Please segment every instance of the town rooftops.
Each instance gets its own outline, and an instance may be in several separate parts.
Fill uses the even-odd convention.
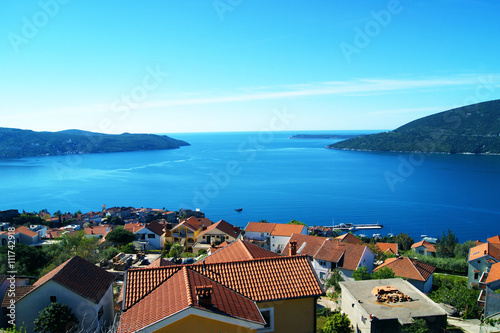
[[[363,242],[361,239],[350,233],[346,233],[335,238],[343,242],[345,242],[355,244],[363,244]]]
[[[21,299],[49,281],[53,281],[65,287],[97,304],[105,294],[115,279],[114,275],[85,260],[78,256],[74,256],[48,273],[43,276],[31,286],[27,286],[24,294],[16,299]]]
[[[435,244],[428,242],[424,240],[421,241],[416,243],[415,243],[410,247],[414,249],[415,248],[422,247],[426,248],[427,252],[436,252],[435,245]]]
[[[15,229],[15,233],[21,233],[25,235],[30,237],[34,237],[38,235],[39,234],[35,232],[31,230],[30,230],[24,226],[20,226]]]
[[[469,254],[468,261],[476,260],[485,256],[490,256],[492,257],[496,260],[500,260],[500,244],[491,243],[487,242],[489,243],[484,243],[476,246],[472,248],[469,250]]]
[[[495,282],[500,280],[500,262],[499,262],[492,265],[486,279],[485,283],[488,284]]]
[[[160,236],[164,234],[164,230],[165,226],[163,225],[162,225],[156,221],[154,221],[149,223],[145,226],[145,227],[157,235]]]
[[[145,227],[142,223],[128,223],[124,225],[124,229],[133,233],[135,233]]]
[[[168,319],[177,316],[181,319],[180,313],[189,310],[204,310],[204,311],[193,312],[202,316],[209,311],[227,318],[236,318],[248,323],[255,323],[262,327],[265,323],[255,302],[185,266],[172,269],[173,273],[166,279],[162,281],[153,289],[135,304],[126,308],[125,312],[121,315],[118,332],[134,332]],[[154,282],[152,281],[139,281],[130,278],[127,282],[127,290],[143,283]],[[134,272],[129,271],[129,276],[134,276]]]
[[[161,257],[158,258],[158,259],[154,261],[146,267],[151,268],[156,267],[171,266],[175,265],[174,263]]]
[[[86,235],[104,235],[109,231],[109,227],[107,226],[90,226],[92,227],[87,227],[84,229]]]
[[[377,245],[377,247],[384,253],[386,252],[391,253],[395,255],[398,255],[398,244],[396,243],[385,243],[379,242],[375,244]]]
[[[417,260],[404,257],[399,257],[395,258],[390,258],[386,260],[383,264],[374,269],[375,272],[385,267],[392,269],[396,276],[415,280],[420,281],[427,281],[436,269],[436,267],[429,264],[424,263]]]
[[[366,245],[342,242],[338,239],[333,239],[321,237],[297,234],[293,234],[288,243],[285,247],[282,253],[285,254],[290,254],[290,242],[297,241],[297,253],[307,255],[317,260],[322,260],[334,262],[338,264],[338,267],[350,270],[356,270],[365,251],[370,251]]]
[[[500,236],[498,235],[491,237],[486,240],[490,243],[496,244],[500,244]]]
[[[219,230],[224,233],[234,238],[238,238],[238,233],[235,231],[234,226],[227,222],[223,220],[218,221],[218,222],[207,227],[207,229],[202,232],[197,236],[199,237],[205,235],[209,233],[215,229]]]
[[[195,232],[199,229],[204,227],[206,228],[212,225],[212,221],[207,218],[197,218],[193,216],[192,216],[187,219],[183,220],[177,225],[173,228],[171,229],[174,230],[181,226],[184,226]]]
[[[224,247],[217,250],[213,253],[207,257],[202,260],[206,263],[211,263],[224,262],[257,259],[279,257],[280,255],[252,244],[240,239]]]
[[[272,236],[283,236],[290,237],[293,233],[301,234],[303,230],[306,226],[305,225],[289,224],[271,223],[257,222],[249,222],[244,230],[247,232],[268,233]]]
[[[416,288],[408,282],[400,278],[395,278],[391,279],[339,282],[342,288],[343,304],[347,298],[357,300],[356,305],[361,307],[365,312],[363,315],[367,318],[371,315],[380,320],[389,319],[396,319],[403,324],[408,324],[413,322],[412,318],[419,318],[431,316],[446,316],[446,312]],[[376,287],[391,286],[411,298],[412,302],[382,303],[377,302],[376,297],[372,292]],[[343,293],[345,292],[349,293],[351,297]]]

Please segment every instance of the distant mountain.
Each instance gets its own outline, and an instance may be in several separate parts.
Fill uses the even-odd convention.
[[[189,145],[189,143],[179,140],[174,139],[164,135],[142,134],[132,134],[126,133],[119,135],[114,135],[97,133],[78,130],[69,130],[57,132],[37,132],[29,130],[25,130],[9,128],[0,128],[0,158],[17,158],[39,156],[96,153],[105,153],[134,151],[157,150],[172,149]]]
[[[453,109],[418,119],[400,127],[393,131],[357,137],[327,146],[327,148],[336,149],[370,151],[418,152],[455,153],[483,153],[500,154],[500,100],[494,100]]]
[[[343,139],[347,139],[360,136],[362,135],[339,134],[297,134],[289,137],[289,139],[337,139],[335,140]]]

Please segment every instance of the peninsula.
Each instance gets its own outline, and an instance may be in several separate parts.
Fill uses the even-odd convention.
[[[337,134],[297,134],[289,137],[289,139],[332,139],[337,140],[348,139],[360,136],[362,135]]]
[[[105,134],[78,130],[69,130],[57,132],[37,132],[29,130],[16,129],[12,128],[0,128],[0,158],[16,158],[44,156],[96,153],[126,152],[135,151],[157,150],[172,149],[190,145],[187,142],[174,139],[164,135],[142,134],[135,134],[125,133],[118,135]]]
[[[432,115],[415,120],[392,131],[353,138],[332,144],[326,147],[330,149],[369,151],[407,152],[446,153],[500,154],[500,99],[457,108]]]

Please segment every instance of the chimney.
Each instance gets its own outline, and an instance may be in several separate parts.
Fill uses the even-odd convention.
[[[196,286],[196,288],[197,304],[201,306],[208,307],[212,305],[211,299],[213,291],[213,289],[211,285],[205,285],[203,286]]]
[[[295,241],[291,241],[290,244],[290,256],[295,256],[297,252],[297,242]]]

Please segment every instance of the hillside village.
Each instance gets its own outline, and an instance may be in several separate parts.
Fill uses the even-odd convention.
[[[21,214],[14,210],[0,212],[0,240],[10,266],[3,266],[0,278],[0,295],[3,309],[0,326],[6,328],[15,325],[31,333],[40,327],[42,313],[58,304],[68,305],[72,318],[65,329],[86,332],[104,331],[125,332],[346,332],[342,328],[356,332],[405,332],[420,325],[424,332],[443,332],[450,328],[446,319],[453,317],[476,318],[495,325],[500,309],[500,236],[481,241],[469,242],[466,248],[466,277],[453,277],[473,293],[474,313],[470,305],[460,308],[455,301],[442,302],[450,277],[443,276],[444,266],[430,264],[443,256],[446,247],[445,234],[436,242],[431,239],[407,242],[404,235],[385,239],[365,239],[350,233],[339,234],[334,230],[318,227],[309,227],[297,221],[287,224],[250,221],[243,230],[224,220],[214,221],[197,211],[103,206],[100,212],[50,214],[46,211]],[[31,255],[62,251],[60,262],[54,261],[35,272],[38,276],[23,275],[19,257],[11,256],[22,249]],[[131,236],[129,243],[119,245],[120,237]]]

